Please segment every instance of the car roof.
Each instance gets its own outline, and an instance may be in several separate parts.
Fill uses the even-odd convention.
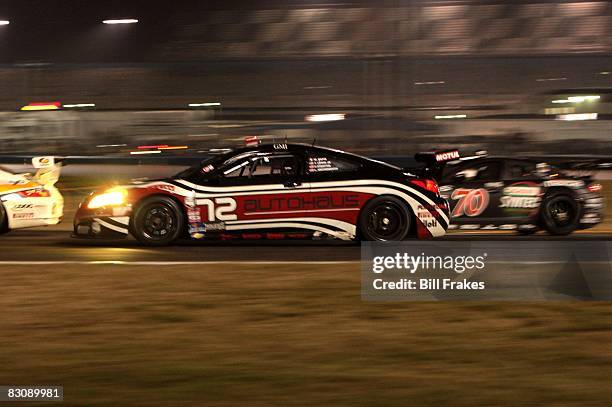
[[[275,151],[279,152],[288,151],[300,152],[309,151],[319,151],[341,156],[343,155],[356,160],[372,163],[380,163],[394,167],[390,164],[356,154],[333,148],[317,145],[301,143],[267,143],[254,146],[249,146],[233,150],[232,153],[242,153],[250,151],[270,152]]]

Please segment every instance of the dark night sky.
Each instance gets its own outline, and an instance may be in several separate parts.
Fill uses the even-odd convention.
[[[25,62],[85,62],[129,59],[135,55],[146,58],[150,48],[163,38],[163,34],[167,29],[167,17],[172,14],[171,2],[131,1],[68,1],[40,0],[10,1],[2,0],[0,4],[0,18],[11,21],[9,26],[0,26],[0,63]],[[118,26],[109,26],[101,23],[102,19],[132,17],[140,19],[142,24]],[[115,45],[121,42],[121,48]]]
[[[0,0],[0,19],[9,20],[11,25],[0,27],[0,64],[31,62],[134,62],[159,60],[159,50],[172,34],[179,16],[195,19],[212,9],[239,9],[309,7],[342,6],[351,3],[363,3],[373,0],[273,0],[249,1],[227,0],[223,1],[189,0],[161,1],[127,0],[80,0]],[[134,25],[110,26],[100,23],[108,18],[137,18],[141,23]]]

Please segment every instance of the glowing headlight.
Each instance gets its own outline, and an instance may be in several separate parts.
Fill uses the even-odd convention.
[[[114,188],[103,193],[95,196],[90,200],[87,206],[90,209],[94,209],[103,207],[108,206],[114,206],[123,204],[126,200],[127,194],[127,190],[119,188]]]

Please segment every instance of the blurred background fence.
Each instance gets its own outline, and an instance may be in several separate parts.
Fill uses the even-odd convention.
[[[237,142],[249,135],[318,142],[363,153],[380,154],[403,154],[426,148],[450,146],[508,152],[610,154],[609,121],[612,114],[611,78],[612,64],[612,3],[604,1],[402,1],[294,1],[218,2],[187,1],[168,5],[162,19],[157,6],[138,1],[119,6],[141,18],[139,24],[128,27],[98,25],[104,6],[91,4],[69,9],[59,3],[53,13],[75,16],[75,24],[54,20],[53,16],[31,16],[28,24],[12,25],[0,32],[0,153],[126,154],[143,144],[186,145],[190,154]],[[18,109],[30,103],[58,101],[65,106],[61,111],[22,112]],[[307,122],[306,115],[342,114],[345,121]],[[585,101],[568,101],[585,95],[593,98]],[[86,103],[89,107],[69,107]]]

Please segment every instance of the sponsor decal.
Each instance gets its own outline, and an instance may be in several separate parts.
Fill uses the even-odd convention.
[[[13,219],[28,220],[33,219],[34,217],[34,213],[28,212],[26,213],[17,213],[13,214]]]
[[[339,170],[338,167],[334,166],[330,160],[326,157],[308,157],[308,172],[312,173],[314,172],[337,171]]]
[[[286,143],[283,143],[279,144],[273,144],[273,148],[279,150],[286,150],[288,149],[288,145]]]
[[[248,199],[244,201],[244,211],[248,212],[276,211],[293,210],[299,211],[306,210],[317,210],[347,208],[358,208],[360,204],[359,196],[356,194],[337,196],[331,195],[322,195],[311,197],[296,196],[288,197],[281,196],[272,198],[258,198]]]
[[[529,182],[518,182],[504,188],[502,197],[500,199],[500,208],[517,209],[534,209],[540,207],[541,197],[541,189],[538,184]]]
[[[451,150],[453,151],[441,152],[436,154],[435,157],[436,162],[440,162],[454,160],[461,158],[458,150]]]
[[[207,232],[223,231],[227,228],[226,227],[224,222],[205,222],[202,224],[204,227],[204,231]]]
[[[215,222],[204,222],[194,223],[190,224],[189,228],[190,236],[195,237],[194,235],[208,233],[213,232],[224,231],[226,230],[226,226],[224,222]]]
[[[466,216],[471,217],[475,217],[481,215],[489,205],[489,194],[487,190],[483,189],[469,189],[459,188],[454,190],[451,196],[451,200],[458,200],[453,210],[452,215],[454,217]]]
[[[173,192],[175,191],[175,187],[173,185],[165,184],[158,184],[153,187],[160,190],[171,192]]]
[[[13,206],[13,210],[18,211],[20,211],[26,209],[33,209],[35,205],[31,204],[17,204]]]
[[[211,172],[214,168],[214,166],[212,165],[208,165],[202,168],[202,172],[207,173]]]
[[[438,224],[437,220],[433,214],[426,207],[422,205],[418,205],[417,208],[417,216],[423,225],[427,227],[428,228],[433,228],[438,226]]]
[[[580,180],[549,180],[544,182],[544,186],[547,187],[559,187],[580,188],[585,186],[584,182]]]

